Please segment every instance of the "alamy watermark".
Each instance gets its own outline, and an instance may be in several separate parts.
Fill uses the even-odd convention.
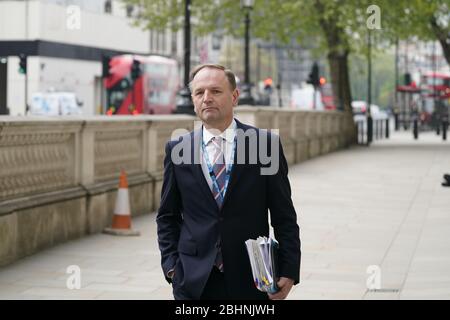
[[[367,277],[366,283],[367,289],[372,290],[376,290],[381,289],[381,270],[379,266],[377,265],[369,265],[366,270],[366,273],[369,274],[368,279]]]
[[[382,293],[391,292],[396,293],[400,291],[401,290],[397,289],[381,288],[381,268],[377,265],[369,265],[366,270],[366,272],[368,275],[366,282],[366,286],[369,292],[384,292]]]
[[[280,163],[280,146],[279,129],[274,129],[268,130],[252,128],[245,130],[236,127],[235,131],[236,143],[235,149],[236,155],[234,164],[255,164],[259,163],[262,165],[260,171],[261,175],[274,175],[278,172]],[[185,129],[177,129],[172,132],[171,140],[182,140],[172,148],[171,155],[172,162],[177,165],[184,164],[201,164],[201,135],[195,139],[191,139],[189,131]],[[220,134],[220,131],[210,130],[215,136]],[[224,135],[230,135],[229,129],[227,129]],[[194,125],[194,128],[198,126]]]
[[[75,5],[71,5],[67,7],[66,12],[66,28],[69,30],[80,30],[81,28],[81,9],[79,6]]]
[[[369,30],[373,30],[375,29],[380,30],[381,28],[381,10],[379,6],[377,5],[371,5],[366,9],[366,13],[370,15],[367,19],[366,21],[366,25]]]
[[[81,287],[81,268],[77,265],[71,265],[67,267],[66,272],[68,274],[70,274],[66,282],[66,287],[71,290],[78,289],[82,288]]]

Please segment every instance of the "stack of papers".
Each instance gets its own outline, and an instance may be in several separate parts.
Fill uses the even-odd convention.
[[[278,291],[277,282],[277,251],[279,245],[277,241],[271,238],[263,237],[258,237],[256,240],[250,239],[245,242],[250,261],[254,282],[258,290],[272,294]]]

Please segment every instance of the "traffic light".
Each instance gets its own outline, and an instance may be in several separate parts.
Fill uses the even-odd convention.
[[[326,78],[324,77],[320,77],[319,82],[321,86],[325,85],[326,83]]]
[[[141,75],[141,62],[137,60],[133,59],[132,67],[131,72],[131,76],[133,80],[134,80],[138,79]]]
[[[111,75],[110,70],[110,65],[111,57],[107,56],[108,55],[103,55],[102,58],[102,77],[105,78],[110,76]]]
[[[307,83],[311,84],[315,87],[319,87],[320,86],[319,67],[317,63],[318,62],[315,62],[312,67],[310,74],[309,72],[309,77],[307,81]]]
[[[23,54],[22,54],[18,57],[20,58],[19,65],[19,73],[24,74],[28,73],[27,72],[27,56]]]

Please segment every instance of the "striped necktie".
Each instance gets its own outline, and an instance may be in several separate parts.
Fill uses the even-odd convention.
[[[219,188],[220,192],[213,186],[212,192],[215,200],[220,210],[223,203],[223,199],[221,195],[225,186],[226,168],[225,160],[223,150],[224,139],[220,137],[213,137],[211,142],[214,147],[215,152],[213,158],[213,172],[216,179],[218,188]],[[218,240],[216,245],[217,249],[217,254],[215,260],[215,265],[222,273],[224,270],[223,263],[223,259],[221,249],[221,238],[219,234]]]
[[[215,152],[213,157],[212,166],[213,172],[217,182],[217,187],[219,188],[220,192],[214,186],[212,191],[215,200],[218,205],[219,209],[222,207],[223,201],[222,195],[225,186],[226,174],[226,167],[224,155],[222,146],[224,142],[224,139],[220,137],[212,137],[211,142],[214,147]]]

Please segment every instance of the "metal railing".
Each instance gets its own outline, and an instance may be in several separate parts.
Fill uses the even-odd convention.
[[[389,118],[385,119],[372,119],[372,128],[368,128],[368,122],[366,118],[358,118],[360,119],[355,119],[355,123],[357,127],[357,143],[361,145],[368,145],[372,142],[376,140],[380,140],[384,138],[389,138],[390,132],[390,127]]]

